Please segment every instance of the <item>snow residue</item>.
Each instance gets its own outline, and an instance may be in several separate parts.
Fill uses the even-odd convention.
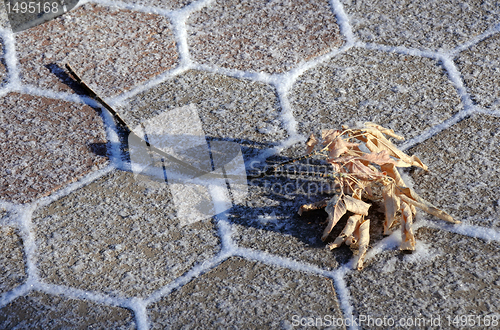
[[[108,151],[108,157],[110,158],[111,164],[118,168],[124,168],[126,167],[122,158],[120,147],[121,142],[119,137],[117,133],[117,128],[115,124],[114,119],[110,112],[106,109],[102,108],[103,123],[106,130]]]
[[[482,109],[476,109],[476,112],[479,113],[487,115],[495,116],[499,116],[500,118],[500,110],[496,110]]]
[[[403,257],[403,261],[406,262],[414,264],[419,263],[433,259],[439,255],[437,251],[433,249],[432,249],[431,245],[425,243],[421,241],[417,241],[415,247],[415,251],[411,254],[406,255]]]
[[[84,96],[62,92],[57,92],[49,90],[42,89],[31,85],[20,85],[14,89],[16,92],[27,94],[49,98],[62,100],[64,101],[78,103],[82,104],[86,104],[92,107],[102,107],[99,103],[93,99],[87,96]]]
[[[340,306],[343,312],[344,319],[348,320],[353,319],[353,308],[350,302],[351,299],[349,291],[345,282],[345,278],[346,274],[350,271],[349,267],[346,265],[341,267],[337,270],[332,272],[331,277],[335,286],[335,290],[340,302]],[[357,325],[351,323],[351,326],[348,328],[353,330],[358,329]]]
[[[320,268],[316,266],[293,260],[294,259],[285,258],[264,252],[247,248],[243,248],[237,247],[232,252],[232,256],[239,256],[250,260],[259,261],[265,264],[277,266],[287,268],[295,271],[299,271],[311,273],[327,277],[331,277],[331,272]]]
[[[38,279],[38,271],[36,267],[35,257],[36,249],[35,237],[34,233],[32,229],[32,225],[31,218],[36,206],[28,204],[19,207],[15,213],[15,217],[18,223],[18,228],[20,232],[23,242],[24,250],[25,254],[26,270],[29,279],[34,280]]]
[[[27,295],[31,290],[31,286],[26,283],[22,285],[17,287],[1,296],[0,297],[0,308],[2,308],[18,298]]]
[[[151,304],[159,300],[173,291],[181,287],[189,282],[193,279],[209,271],[217,266],[228,258],[233,255],[226,253],[219,253],[218,255],[208,260],[205,260],[203,263],[196,265],[187,272],[166,286],[150,295],[145,301],[147,305]]]
[[[457,92],[461,98],[464,105],[464,112],[471,112],[473,109],[473,105],[469,94],[468,94],[460,73],[458,69],[453,61],[452,57],[447,54],[442,54],[439,59],[441,63],[447,72],[450,80],[457,90]]]
[[[441,224],[437,224],[433,222],[427,221],[425,224],[426,227],[439,229],[471,237],[482,239],[488,243],[492,241],[500,242],[500,231],[493,229],[479,226],[464,224],[457,225]]]
[[[157,7],[143,6],[144,5],[125,3],[120,1],[106,0],[94,0],[90,1],[104,6],[117,7],[123,9],[131,10],[135,11],[140,12],[155,14],[166,16],[170,14],[171,10],[166,10],[162,8]],[[79,2],[77,6],[82,6]],[[87,1],[85,2],[91,2]]]
[[[343,35],[346,40],[346,45],[352,45],[357,41],[352,31],[352,26],[351,28],[350,20],[346,13],[345,13],[343,5],[341,4],[339,0],[331,0],[330,2],[334,13],[336,16],[338,26],[339,24],[341,34]]]
[[[116,166],[110,165],[109,166],[91,173],[83,177],[79,180],[75,182],[70,184],[47,197],[42,198],[34,203],[38,209],[48,205],[55,201],[56,201],[89,184],[102,177],[114,170]]]
[[[491,36],[499,32],[500,32],[500,22],[499,24],[476,36],[467,42],[463,44],[458,46],[449,53],[449,54],[452,58],[456,56],[461,52],[466,50],[478,43]]]
[[[9,88],[17,88],[20,86],[20,82],[18,64],[18,60],[16,54],[14,35],[10,30],[0,29],[0,37],[2,38],[4,50],[4,55],[3,57],[8,71],[9,79]]]
[[[133,311],[135,318],[136,324],[138,329],[148,329],[150,328],[148,315],[147,310],[147,304],[144,300],[137,298],[133,298],[128,300],[128,304],[129,308]]]

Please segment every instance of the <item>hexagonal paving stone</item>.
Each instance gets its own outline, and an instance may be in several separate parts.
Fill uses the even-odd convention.
[[[313,132],[320,134],[321,129],[339,128],[343,124],[352,124],[369,121],[391,128],[408,139],[417,136],[425,130],[447,119],[460,110],[462,106],[456,90],[449,81],[444,70],[432,59],[355,48],[336,56],[327,63],[310,70],[300,77],[294,86],[290,96],[294,110],[294,115],[298,123],[299,132],[308,135]]]
[[[421,196],[465,223],[483,226],[500,228],[500,185],[500,170],[498,166],[500,159],[498,151],[500,146],[500,121],[498,117],[475,115],[458,123],[411,149],[411,153],[420,154],[423,162],[429,166],[429,172],[420,172],[412,174],[416,190]]]
[[[176,328],[211,328],[266,329],[291,328],[295,322],[299,322],[303,318],[319,318],[330,319],[342,317],[331,281],[326,278],[273,266],[269,266],[239,258],[231,258],[211,271],[195,279],[178,290],[150,306],[150,317],[153,329]]]
[[[403,46],[421,49],[437,49],[441,48],[450,49],[459,45],[482,33],[497,23],[500,18],[500,7],[496,1],[464,1],[456,0],[444,2],[436,0],[430,1],[425,0],[411,1],[405,0],[391,1],[385,0],[373,2],[366,2],[351,0],[342,0],[346,12],[350,17],[350,21],[354,33],[361,41],[379,43],[394,46]]]
[[[89,172],[103,167],[107,164],[106,149],[106,140],[102,120],[96,111],[88,106],[42,97],[37,97],[25,94],[10,93],[0,99],[0,161],[3,165],[0,169],[0,198],[12,202],[26,203],[49,194],[64,185],[75,180]]]
[[[401,255],[399,251],[384,251],[368,261],[363,271],[354,271],[347,275],[346,280],[356,316],[363,315],[373,318],[392,318],[396,328],[412,329],[435,328],[461,328],[458,326],[448,325],[448,315],[452,322],[455,316],[468,315],[483,316],[496,314],[499,320],[500,296],[500,245],[496,242],[487,243],[482,240],[438,230],[422,228],[416,232],[417,250],[413,255]],[[413,327],[399,326],[401,321],[403,325],[417,319],[421,326]],[[364,323],[361,328],[373,328]]]
[[[301,62],[309,60],[340,46],[342,42],[336,20],[327,1],[293,1],[281,2],[258,0],[260,1],[240,1],[232,0],[211,5],[192,15],[188,20],[188,42],[190,46],[193,60],[201,63],[242,70],[263,71],[271,73],[279,73],[289,70]]]
[[[215,255],[219,249],[214,227],[210,220],[197,222],[188,226],[180,226],[167,184],[135,180],[132,173],[120,171],[115,171],[36,212],[33,219],[38,247],[40,275],[45,282],[65,285],[82,289],[120,295],[145,297],[187,271],[192,266]]]
[[[299,176],[293,176],[281,177],[270,176],[250,181],[249,193],[248,198],[228,211],[228,218],[233,224],[234,231],[233,238],[238,246],[264,251],[278,256],[312,264],[327,270],[334,269],[348,261],[352,256],[350,249],[344,246],[332,251],[326,248],[326,244],[320,240],[325,224],[321,224],[327,219],[327,214],[322,210],[304,213],[301,217],[297,213],[301,205],[311,203],[328,197],[328,195],[319,193],[321,189],[327,190],[328,186],[325,180],[309,179]],[[338,236],[346,222],[342,220],[332,231],[331,238]]]
[[[13,289],[21,284],[26,278],[23,255],[23,246],[22,241],[17,231],[14,227],[5,224],[5,219],[10,215],[4,210],[0,208],[0,233],[1,237],[0,242],[0,294],[2,294]]]
[[[483,107],[498,109],[500,108],[500,93],[498,86],[500,83],[500,63],[498,56],[500,49],[500,34],[497,34],[473,46],[469,49],[459,54],[455,61],[465,81],[467,87],[472,95],[473,100]]]
[[[124,108],[119,110],[132,128],[164,111],[190,104],[195,104],[203,125],[203,129],[208,137],[235,139],[250,142],[274,144],[285,138],[286,134],[281,127],[275,90],[270,85],[227,77],[220,75],[191,70],[133,97]]]
[[[123,308],[107,306],[84,300],[79,300],[55,296],[37,292],[33,292],[28,295],[18,298],[0,310],[0,329],[24,329],[28,328],[33,329],[66,329],[70,328],[87,329],[136,329],[132,314],[129,310]]]
[[[85,4],[70,13],[16,35],[17,48],[22,76],[22,82],[44,88],[69,92],[80,89],[71,80],[63,69],[65,63],[70,63],[80,74],[83,80],[104,97],[116,95],[137,85],[175,66],[177,59],[176,47],[168,20],[161,16],[89,4]]]
[[[158,7],[163,9],[174,10],[179,9],[188,5],[194,1],[190,0],[170,0],[166,2],[167,1],[155,0],[123,0],[122,2],[130,4],[133,4],[143,6]]]

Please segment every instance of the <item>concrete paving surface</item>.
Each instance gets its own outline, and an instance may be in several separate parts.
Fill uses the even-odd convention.
[[[17,32],[18,27],[34,18],[0,3],[0,295],[0,329],[464,329],[500,329],[500,1],[477,1],[233,0],[227,1],[89,0],[44,23]],[[322,166],[317,160],[297,161],[286,175],[261,175],[268,166],[303,156],[308,135],[344,125],[354,126],[369,121],[388,127],[407,139],[393,143],[410,155],[417,155],[430,170],[410,168],[400,171],[404,181],[426,199],[462,222],[455,226],[419,211],[414,222],[416,249],[411,255],[399,251],[400,231],[383,236],[384,208],[377,204],[370,209],[370,240],[364,270],[352,270],[357,251],[345,245],[331,251],[325,245],[340,233],[348,218],[342,218],[326,242],[320,240],[327,215],[322,209],[298,216],[299,206],[326,198],[333,192],[331,182],[325,177],[305,175]],[[66,62],[118,113],[128,127],[87,94],[65,67]]]

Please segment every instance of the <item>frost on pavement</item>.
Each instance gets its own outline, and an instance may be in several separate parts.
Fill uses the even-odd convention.
[[[119,295],[144,297],[159,289],[181,275],[194,265],[215,255],[218,250],[218,241],[210,219],[183,226],[177,217],[175,207],[168,186],[162,183],[154,185],[149,181],[147,185],[139,180],[135,180],[132,173],[116,170],[98,180],[39,210],[34,215],[33,223],[36,229],[36,239],[38,246],[38,264],[40,275],[44,282],[64,285],[81,289]]]

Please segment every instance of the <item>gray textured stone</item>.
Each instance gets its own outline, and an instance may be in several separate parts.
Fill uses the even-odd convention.
[[[250,0],[216,2],[191,15],[188,21],[188,40],[191,50],[192,58],[199,63],[215,65],[227,68],[275,73],[280,73],[290,70],[301,62],[310,60],[340,46],[343,42],[340,35],[340,31],[334,15],[328,2],[323,0],[306,1],[300,0],[281,2],[257,0]]]
[[[124,118],[132,127],[165,111],[190,104],[195,104],[203,124],[203,129],[208,137],[222,138],[261,143],[276,143],[287,135],[280,126],[277,100],[274,89],[266,84],[237,79],[221,75],[191,70],[133,97],[124,108],[120,110]]]
[[[429,166],[429,172],[420,171],[411,173],[415,186],[416,191],[429,201],[465,223],[487,227],[500,228],[500,208],[499,204],[500,188],[500,171],[498,166],[500,159],[498,151],[500,147],[500,121],[498,117],[478,115],[474,115],[472,118],[468,118],[411,149],[411,153],[421,155],[421,160]]]
[[[33,292],[28,295],[18,298],[0,310],[0,329],[101,329],[136,329],[132,313],[126,309],[101,305],[85,300],[70,299],[37,292]]]
[[[23,247],[22,241],[17,230],[13,227],[4,224],[4,219],[9,215],[0,209],[0,233],[1,237],[0,242],[0,295],[11,290],[20,285],[27,278],[25,271]]]
[[[416,232],[417,250],[414,255],[402,255],[397,251],[384,251],[367,262],[363,271],[352,271],[346,278],[356,316],[364,315],[374,318],[393,318],[396,328],[402,329],[398,322],[406,322],[411,318],[417,318],[426,323],[412,329],[430,328],[431,317],[435,322],[440,317],[441,327],[431,328],[461,328],[448,324],[448,315],[452,321],[455,316],[468,315],[482,316],[496,314],[499,319],[500,297],[499,275],[500,255],[500,245],[496,242],[487,243],[481,240],[434,229],[422,228]],[[366,323],[360,328],[371,328]]]
[[[443,70],[435,61],[425,58],[356,48],[352,48],[345,53],[335,56],[328,62],[312,69],[301,76],[295,84],[291,96],[295,117],[298,123],[299,132],[308,135],[313,132],[318,133],[323,129],[339,128],[343,124],[370,121],[393,129],[407,138],[415,137],[427,129],[446,120],[462,108],[459,96]]]
[[[86,3],[65,15],[43,24],[16,34],[16,46],[22,82],[53,91],[75,92],[82,93],[81,88],[72,81],[64,67],[67,62],[79,73],[82,79],[104,98],[117,95],[136,86],[161,73],[170,69],[176,65],[178,55],[168,19],[159,15],[143,13]]]
[[[334,318],[342,317],[332,283],[329,279],[313,275],[258,263],[237,258],[231,258],[214,269],[192,281],[180,289],[149,307],[152,329],[174,328],[179,329],[206,328],[269,329],[285,329],[292,328],[295,314],[299,318],[320,318],[328,315]]]
[[[495,109],[500,109],[500,91],[498,87],[500,79],[500,61],[497,56],[500,52],[500,35],[496,34],[462,52],[455,60],[464,80],[468,90],[472,95],[473,100],[483,107]]]
[[[148,6],[161,8],[163,9],[174,10],[182,8],[192,3],[194,1],[188,0],[171,0],[167,1],[155,0],[124,0],[123,2],[125,3],[144,6]]]
[[[187,271],[192,266],[215,255],[219,248],[218,241],[210,219],[187,226],[181,226],[176,218],[174,205],[167,185],[153,182],[136,181],[130,172],[115,171],[38,211],[34,216],[34,223],[38,248],[40,275],[45,282],[70,286],[85,290],[96,291],[120,295],[145,297]]]
[[[363,41],[379,43],[394,46],[403,46],[421,49],[451,49],[473,38],[498,23],[500,16],[500,6],[498,1],[467,1],[454,0],[445,2],[437,0],[422,0],[412,1],[406,0],[390,1],[386,0],[374,1],[342,0],[346,12],[350,17],[350,22],[357,37]]]
[[[16,93],[10,93],[0,99],[0,161],[2,165],[0,169],[0,198],[10,202],[22,203],[31,202],[56,190],[88,173],[104,167],[108,162],[106,151],[106,139],[102,120],[96,110],[84,105],[42,97]]]

